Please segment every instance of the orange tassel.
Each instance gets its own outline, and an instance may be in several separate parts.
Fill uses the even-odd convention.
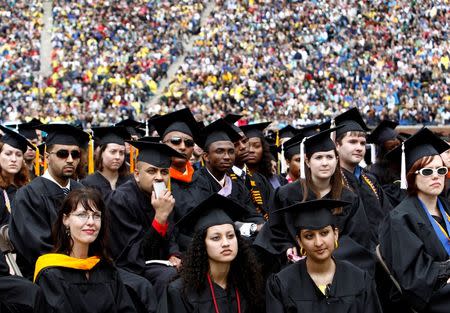
[[[93,174],[95,170],[94,167],[94,141],[92,135],[88,135],[90,136],[90,139],[88,147],[88,174]]]
[[[167,183],[167,188],[171,193],[171,179],[169,175],[168,185]]]
[[[40,154],[39,149],[40,148],[36,147],[36,151],[34,167],[34,172],[36,177],[39,176],[40,176]]]
[[[130,173],[134,173],[135,168],[134,155],[134,147],[132,146],[130,146]]]
[[[44,147],[44,156],[43,160],[44,158],[43,166],[44,172],[46,171],[48,167],[46,157],[47,152],[46,149],[46,144]]]

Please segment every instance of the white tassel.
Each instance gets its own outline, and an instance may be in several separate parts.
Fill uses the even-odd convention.
[[[304,147],[304,143],[307,138],[306,137],[301,141],[300,146],[300,179],[305,179],[305,156]]]
[[[285,174],[287,172],[287,168],[286,161],[284,155],[284,147],[285,146],[281,145],[281,152],[279,156],[280,164],[280,174]]]
[[[149,135],[149,127],[148,120],[146,120],[146,121],[145,136],[148,137]]]
[[[400,188],[404,190],[408,189],[407,188],[406,171],[405,148],[404,143],[402,143],[402,147],[401,162],[401,177]]]
[[[376,145],[372,143],[371,145],[370,143],[370,147],[371,151],[370,150],[371,155],[370,156],[371,164],[375,164],[376,162]]]
[[[330,134],[330,138],[334,143],[336,140],[336,131],[332,131]],[[334,118],[332,118],[330,124],[330,129],[331,129],[335,127],[335,122]]]

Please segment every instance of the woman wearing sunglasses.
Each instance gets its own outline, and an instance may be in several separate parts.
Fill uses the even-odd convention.
[[[89,188],[83,188],[72,191],[65,199],[53,228],[54,247],[53,252],[42,256],[37,260],[34,277],[34,281],[40,286],[43,296],[41,306],[42,312],[136,312],[131,300],[108,253],[109,215],[99,192]]]
[[[115,126],[117,127],[101,127],[93,128],[95,138],[100,147],[95,162],[96,172],[83,179],[81,182],[83,185],[97,189],[101,192],[104,197],[113,190],[129,180],[131,176],[129,174],[125,161],[125,140],[129,139],[130,135],[124,127]]]
[[[274,312],[281,313],[295,312],[310,313],[314,312],[353,313],[373,313],[382,312],[373,279],[364,271],[345,261],[334,259],[333,254],[338,245],[339,230],[337,226],[336,216],[331,212],[337,208],[348,205],[348,202],[328,199],[320,199],[304,202],[300,202],[274,212],[273,215],[283,212],[289,212],[292,218],[289,222],[296,231],[296,240],[299,246],[303,259],[269,278],[266,289],[266,312]]]
[[[35,148],[25,137],[1,125],[0,126],[0,130],[4,133],[0,140],[0,225],[8,224],[11,208],[16,191],[21,187],[25,185],[29,182],[29,171],[24,160],[24,153],[27,151],[28,147]]]
[[[440,154],[448,149],[449,145],[440,139],[427,128],[423,128],[386,156],[391,161],[402,162],[402,187],[407,189],[408,196],[388,215],[380,226],[379,238],[381,255],[385,260],[393,275],[398,281],[403,292],[402,297],[405,302],[417,311],[435,313],[450,311],[450,210],[447,200],[440,195],[444,188],[444,183],[448,169],[444,164]]]
[[[183,267],[179,278],[169,284],[159,304],[158,313],[217,313],[221,312],[236,313],[259,313],[264,312],[264,302],[262,295],[264,287],[258,264],[247,242],[243,240],[235,228],[233,220],[239,217],[243,208],[228,198],[215,193],[201,203],[181,219],[177,224],[194,224],[194,235],[183,262]]]

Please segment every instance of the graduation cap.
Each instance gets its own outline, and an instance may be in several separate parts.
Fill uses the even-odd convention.
[[[142,132],[143,131],[138,128],[145,128],[145,123],[139,122],[134,120],[134,119],[129,118],[124,120],[123,120],[115,124],[115,126],[121,126],[125,127],[129,134],[133,136],[137,136],[141,134]]]
[[[287,125],[279,130],[278,133],[279,138],[290,138],[294,137],[297,133],[298,129],[297,129],[290,125]]]
[[[345,127],[340,128],[336,133],[337,138],[346,133],[352,131],[356,131],[365,132],[370,130],[365,123],[358,109],[355,107],[339,115],[334,118],[334,122],[336,126],[342,125]]]
[[[331,120],[327,120],[329,121],[326,121],[318,125],[319,131],[323,131],[328,129],[331,128]]]
[[[287,221],[292,224],[289,226],[294,226],[297,232],[302,229],[314,230],[318,230],[331,225],[335,226],[337,223],[335,216],[332,212],[333,209],[345,206],[351,204],[350,202],[330,199],[319,199],[317,200],[299,202],[284,208],[274,211],[274,213],[279,213],[288,212],[292,214],[294,218]]]
[[[43,124],[35,127],[47,133],[47,137],[45,139],[46,147],[54,144],[69,145],[75,145],[81,147],[85,147],[88,143],[90,138],[89,134],[78,128],[67,124]]]
[[[163,138],[168,133],[174,131],[178,131],[193,137],[195,141],[198,136],[199,132],[199,126],[190,110],[187,108],[185,108],[180,110],[173,112],[151,119],[151,123],[155,128],[159,136]]]
[[[124,126],[111,126],[109,127],[96,127],[92,128],[96,140],[99,145],[105,145],[109,143],[112,143],[120,145],[124,145],[126,140],[130,139],[130,135]]]
[[[218,119],[204,128],[202,131],[202,135],[200,138],[199,146],[204,150],[207,150],[207,148],[211,143],[219,141],[230,141],[234,143],[242,138],[229,124],[222,119]]]
[[[175,224],[178,225],[194,225],[194,232],[198,232],[203,231],[212,226],[218,225],[229,224],[234,225],[234,221],[240,217],[245,210],[241,205],[228,198],[218,194],[219,193],[214,193],[185,215]]]
[[[319,124],[315,123],[313,124],[311,124],[303,126],[302,128],[298,130],[298,133],[302,133],[305,137],[308,137],[316,134],[319,130]]]
[[[367,138],[367,142],[376,144],[381,145],[386,141],[396,139],[398,135],[396,131],[394,130],[398,125],[398,123],[393,121],[387,120],[383,120],[368,136]]]
[[[4,133],[0,140],[4,143],[8,144],[14,148],[21,150],[24,154],[27,151],[28,147],[32,148],[33,150],[37,148],[32,144],[22,135],[2,125],[0,125],[0,130]]]
[[[127,140],[128,143],[139,150],[139,154],[136,161],[141,161],[152,165],[159,168],[169,168],[171,164],[172,157],[184,158],[184,156],[180,154],[166,144],[150,142],[142,141],[135,141]]]
[[[30,121],[30,122],[18,124],[10,125],[6,125],[10,128],[16,129],[23,136],[30,140],[38,139],[38,138],[35,127],[42,124],[38,119],[34,118]]]
[[[139,141],[150,142],[156,143],[160,143],[161,141],[161,137],[158,136],[154,137],[150,136],[147,136],[139,138]]]
[[[239,133],[244,132],[239,127],[235,125],[236,122],[243,117],[243,115],[235,114],[229,113],[231,114],[227,114],[223,119],[225,121],[230,125],[233,129],[234,130]]]
[[[264,138],[264,134],[263,133],[264,129],[268,127],[271,123],[272,122],[262,122],[264,123],[259,123],[241,126],[240,128],[243,133],[247,136],[245,137],[252,138],[256,137],[260,138]]]
[[[312,124],[314,125],[309,125],[303,128],[298,130],[296,135],[290,139],[283,143],[283,146],[284,156],[286,159],[290,159],[296,154],[300,154],[300,144],[302,140],[306,138],[314,135],[318,133],[317,128],[318,130],[318,125],[316,124]]]
[[[405,141],[399,146],[387,153],[385,157],[390,160],[395,161],[401,161],[401,189],[407,189],[406,174],[416,161],[426,156],[430,156],[439,155],[449,149],[450,149],[450,145],[443,141],[430,130],[424,127],[417,132]]]

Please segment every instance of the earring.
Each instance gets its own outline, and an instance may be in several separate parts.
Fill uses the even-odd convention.
[[[306,256],[306,252],[304,248],[302,247],[300,247],[300,252],[299,250],[300,254],[300,255],[305,256]]]
[[[66,226],[65,231],[66,236],[70,237],[70,227],[68,226]]]
[[[335,240],[335,248],[336,250],[339,246],[338,242],[339,241]]]

